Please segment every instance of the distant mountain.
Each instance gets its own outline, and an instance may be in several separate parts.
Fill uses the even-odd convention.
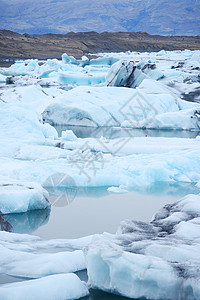
[[[0,0],[0,29],[12,30],[19,33],[40,34],[49,32],[54,33],[64,33],[72,31],[76,32],[85,31],[94,31],[101,32],[108,31],[112,32],[121,31],[145,31],[151,34],[172,35],[200,35],[200,0],[181,0],[177,1],[173,0],[90,0],[32,0]]]

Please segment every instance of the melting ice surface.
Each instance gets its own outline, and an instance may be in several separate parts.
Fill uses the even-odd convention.
[[[199,205],[200,169],[200,89],[199,85],[200,51],[174,51],[176,52],[99,54],[100,58],[89,60],[86,56],[79,60],[64,54],[61,60],[49,60],[40,62],[36,60],[19,61],[10,67],[0,69],[1,94],[0,99],[0,223],[2,230],[0,234],[0,283],[11,283],[0,286],[0,299],[27,299],[27,295],[32,295],[33,299],[77,299],[85,296],[89,299],[121,299],[122,295],[132,298],[143,297],[153,299],[199,299],[199,252]],[[80,280],[85,273],[86,267],[89,277],[88,286]],[[89,287],[121,296],[112,296],[99,291],[88,292]]]

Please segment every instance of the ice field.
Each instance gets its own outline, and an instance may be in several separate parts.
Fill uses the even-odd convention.
[[[85,56],[79,59],[63,54],[61,60],[51,59],[45,61],[34,59],[17,61],[8,68],[0,68],[0,230],[0,283],[0,299],[88,299],[92,289],[98,290],[134,299],[142,297],[146,299],[200,299],[199,257],[200,237],[199,229],[200,211],[200,101],[200,51],[183,51],[148,53],[129,52],[123,53],[99,53],[97,57]],[[79,238],[43,239],[30,234],[39,227],[46,224],[51,216],[51,210],[60,196],[59,191],[68,188],[74,193],[93,190],[93,197],[97,198],[98,191],[103,191],[104,195],[123,195],[124,199],[134,191],[140,192],[146,190],[151,198],[153,188],[161,189],[169,184],[176,195],[173,203],[167,204],[155,214],[151,221],[122,220],[116,234],[108,232],[83,236]],[[88,280],[81,279],[76,275],[83,270],[87,270]],[[184,196],[180,201],[176,186],[186,186],[180,194]],[[115,205],[109,219],[115,212]],[[116,300],[121,296],[113,296]]]

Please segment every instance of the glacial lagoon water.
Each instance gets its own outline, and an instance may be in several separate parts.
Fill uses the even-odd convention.
[[[77,137],[80,138],[99,138],[102,136],[108,139],[112,139],[126,137],[161,137],[184,138],[195,138],[200,135],[200,131],[172,130],[168,130],[146,129],[134,129],[130,128],[112,127],[88,127],[82,126],[56,125],[54,126],[57,131],[59,136],[61,136],[62,131],[68,130],[72,130]]]
[[[121,194],[111,193],[107,191],[107,187],[97,188],[49,188],[50,200],[52,205],[51,209],[30,211],[26,213],[4,215],[4,219],[11,225],[14,232],[19,233],[27,233],[39,236],[43,239],[63,238],[68,239],[77,238],[93,234],[106,232],[115,233],[121,221],[125,219],[131,219],[149,222],[153,216],[161,207],[167,203],[171,203],[191,193],[198,194],[199,190],[194,184],[188,183],[167,183],[161,182],[155,186],[134,190]]]

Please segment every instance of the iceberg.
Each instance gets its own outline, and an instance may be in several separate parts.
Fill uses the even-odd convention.
[[[199,224],[200,226],[200,195],[190,195],[172,204],[164,206],[153,218],[151,222],[147,223],[136,221],[126,220],[122,222],[115,236],[106,233],[95,237],[85,250],[89,280],[88,284],[91,287],[133,298],[158,299],[198,299],[200,296],[200,277],[199,273],[200,243]]]
[[[106,85],[109,86],[113,86],[135,88],[139,86],[142,82],[144,79],[151,78],[155,80],[158,80],[163,78],[164,76],[162,72],[156,69],[156,64],[149,62],[145,62],[143,61],[137,64],[132,60],[121,60],[112,65],[112,66],[108,72],[106,78]]]
[[[20,60],[22,61],[17,61],[12,65],[8,68],[1,68],[0,71],[1,74],[7,76],[23,76],[31,74],[35,69],[38,65],[38,60],[35,60],[32,59],[28,60],[24,60],[26,61]]]
[[[131,61],[123,60],[114,64],[109,71],[106,77],[106,84],[107,86],[130,87],[134,88],[138,86],[147,76],[140,71],[136,66],[134,61]]]
[[[76,59],[72,56],[67,55],[65,52],[62,56],[62,62],[65,64],[73,64],[77,65],[78,63]]]
[[[104,126],[108,127],[117,126],[136,128],[173,129],[190,130],[192,129],[200,130],[199,118],[200,104],[185,101],[173,96],[172,92],[160,85],[151,87],[151,82],[146,81],[145,85],[140,86],[136,89],[131,89],[123,87],[78,87],[69,91],[63,96],[58,97],[54,102],[47,106],[43,113],[43,120],[53,125],[73,125],[99,127]],[[156,86],[158,89],[156,92]]]

